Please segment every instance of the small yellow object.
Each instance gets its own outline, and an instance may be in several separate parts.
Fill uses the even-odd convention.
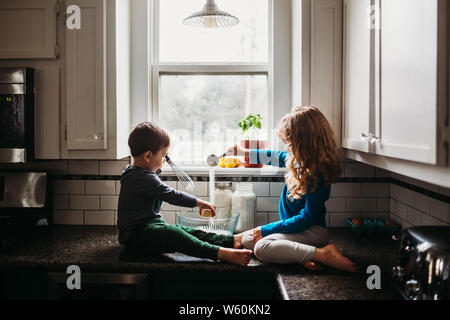
[[[242,163],[239,159],[231,157],[227,158],[223,158],[219,159],[219,166],[223,168],[227,167],[228,168],[232,168],[239,167]]]
[[[203,209],[201,212],[202,217],[212,217],[212,211],[209,209]]]

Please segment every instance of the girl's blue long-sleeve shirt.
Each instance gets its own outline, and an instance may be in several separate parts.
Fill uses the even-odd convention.
[[[325,202],[329,199],[330,191],[330,187],[324,187],[322,178],[320,175],[317,187],[313,192],[304,194],[300,199],[295,199],[291,202],[288,198],[289,193],[286,184],[284,185],[279,203],[279,211],[280,221],[273,222],[262,226],[261,231],[263,237],[275,233],[298,233],[314,225],[326,227],[326,222],[325,217],[326,213]],[[281,167],[286,167],[286,162],[288,154],[286,151],[260,150],[252,149],[250,152],[250,162]]]

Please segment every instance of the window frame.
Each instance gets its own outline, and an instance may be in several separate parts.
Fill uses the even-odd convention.
[[[150,120],[158,123],[159,119],[160,75],[253,75],[260,74],[267,75],[268,101],[268,117],[267,121],[268,127],[266,129],[268,144],[270,147],[273,143],[271,132],[273,130],[274,108],[274,0],[268,0],[268,11],[269,15],[268,28],[268,59],[267,63],[229,62],[216,62],[212,63],[208,62],[204,62],[160,63],[159,58],[159,2],[165,0],[152,0],[149,6],[149,17],[151,17],[153,22],[148,23],[150,39],[149,50],[150,59],[149,74],[149,83],[150,89],[149,114]],[[193,164],[193,166],[202,166]]]

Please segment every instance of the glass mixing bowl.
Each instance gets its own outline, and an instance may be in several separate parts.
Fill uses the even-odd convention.
[[[228,235],[233,235],[236,229],[237,224],[239,219],[239,213],[233,212],[231,218],[209,218],[203,217],[199,215],[198,211],[181,211],[176,213],[177,217],[177,221],[179,225],[196,229],[199,229],[207,232],[211,232]]]

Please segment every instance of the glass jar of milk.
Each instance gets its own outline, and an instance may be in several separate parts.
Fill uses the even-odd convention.
[[[231,218],[232,192],[232,181],[219,181],[215,183],[215,187],[214,196],[216,208],[216,218]]]
[[[255,212],[256,196],[253,191],[253,187],[252,183],[238,183],[232,197],[232,212],[240,213],[240,217],[236,229],[236,233],[238,233],[251,229],[255,227]]]

